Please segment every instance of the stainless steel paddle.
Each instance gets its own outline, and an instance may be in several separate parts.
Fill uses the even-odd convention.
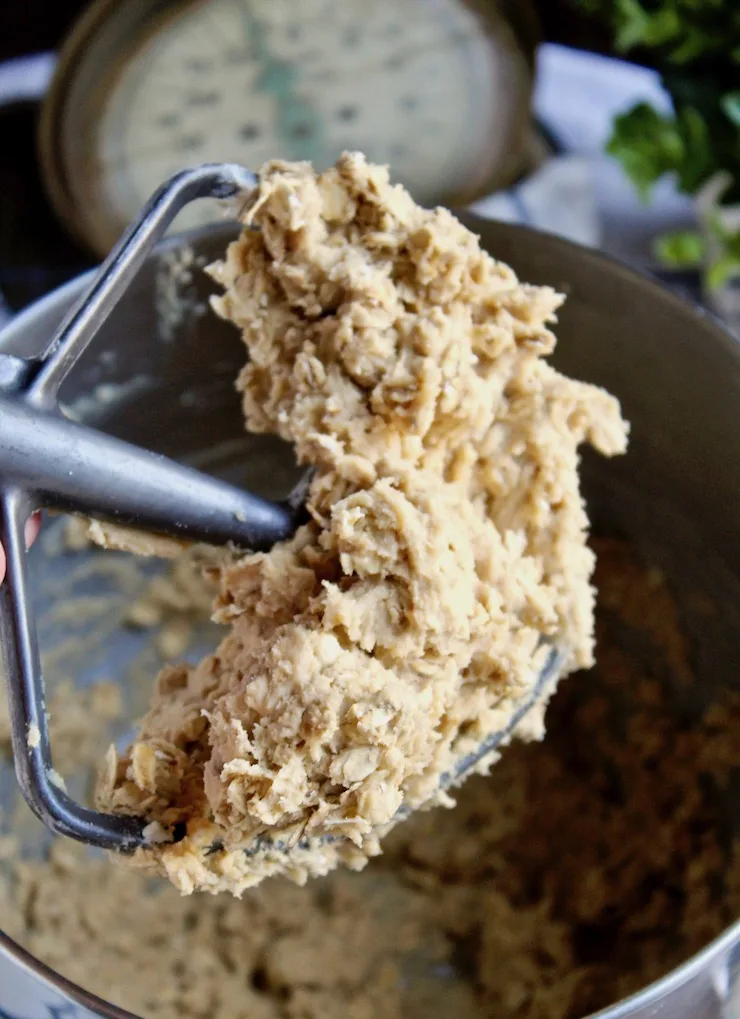
[[[180,173],[159,189],[107,258],[82,297],[71,310],[41,356],[33,362],[0,354],[0,538],[7,557],[7,577],[0,589],[0,642],[6,671],[15,766],[22,793],[32,810],[51,830],[99,847],[128,851],[146,843],[144,820],[98,812],[76,803],[56,783],[48,731],[44,684],[30,595],[24,527],[29,514],[39,506],[77,512],[121,524],[186,539],[263,550],[292,535],[303,516],[307,477],[284,503],[273,503],[145,450],[66,419],[60,410],[58,396],[61,383],[95,336],[155,244],[184,205],[200,198],[232,198],[257,184],[254,174],[234,164],[203,165]],[[529,709],[545,696],[562,666],[561,655],[554,648],[537,680],[515,705],[506,729],[492,735],[443,782],[455,785],[480,759],[507,739]]]

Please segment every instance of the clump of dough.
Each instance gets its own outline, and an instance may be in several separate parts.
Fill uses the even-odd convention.
[[[490,731],[502,728],[516,702],[531,687],[551,643],[565,649],[566,672],[592,663],[593,556],[586,546],[587,519],[579,490],[578,446],[586,441],[608,456],[625,450],[626,430],[616,399],[598,388],[563,377],[544,360],[556,343],[549,327],[563,298],[550,288],[525,285],[445,209],[425,210],[360,155],[346,155],[320,176],[306,164],[267,163],[243,208],[244,231],[211,273],[224,289],[215,310],[240,328],[250,357],[238,381],[249,430],[273,433],[292,443],[300,462],[314,468],[308,499],[310,519],[289,542],[222,566],[215,618],[231,627],[219,649],[196,666],[170,666],[159,678],[152,707],[127,755],[110,751],[99,787],[99,806],[187,830],[184,840],[139,851],[135,861],[165,873],[181,890],[240,891],[271,874],[283,873],[299,882],[339,864],[362,867],[402,807],[413,809],[451,800],[439,795],[440,779]]]

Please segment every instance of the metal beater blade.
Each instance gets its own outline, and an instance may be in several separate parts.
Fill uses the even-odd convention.
[[[30,362],[0,354],[0,538],[7,556],[6,580],[0,587],[0,642],[7,679],[14,760],[20,788],[30,808],[51,831],[99,847],[126,852],[147,844],[145,820],[89,810],[70,798],[58,783],[53,767],[41,666],[30,593],[24,533],[26,519],[39,505],[76,511],[148,530],[216,544],[230,542],[252,549],[266,549],[293,533],[302,516],[307,476],[284,503],[269,502],[161,457],[67,420],[61,414],[58,403],[59,386],[105,320],[159,238],[183,206],[200,197],[230,198],[256,185],[254,174],[232,163],[200,166],[177,174],[157,192],[102,265],[81,301],[70,311],[42,357]],[[442,781],[443,788],[457,785],[488,754],[507,741],[530,709],[548,696],[563,666],[563,653],[553,648],[533,685],[514,702],[507,727],[490,735]],[[288,847],[267,838],[248,852]],[[399,820],[409,811],[401,807]]]
[[[127,851],[145,842],[142,821],[88,810],[71,799],[55,781],[48,731],[44,685],[30,594],[24,534],[25,519],[38,506],[77,511],[118,523],[181,538],[261,550],[292,534],[300,521],[305,483],[285,503],[273,503],[162,457],[65,419],[57,403],[60,385],[102,325],[160,237],[183,206],[199,198],[230,198],[256,185],[255,175],[236,164],[215,164],[196,167],[177,174],[155,193],[97,272],[88,290],[65,318],[43,355],[32,361],[0,355],[0,539],[7,555],[6,579],[0,588],[0,642],[6,671],[15,769],[22,792],[31,809],[51,830],[97,846]]]

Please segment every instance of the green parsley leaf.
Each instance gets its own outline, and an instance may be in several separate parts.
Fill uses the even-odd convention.
[[[706,257],[707,246],[704,237],[697,231],[686,230],[667,233],[660,236],[654,241],[653,248],[654,254],[663,265],[678,269],[689,269],[698,268],[702,266]]]

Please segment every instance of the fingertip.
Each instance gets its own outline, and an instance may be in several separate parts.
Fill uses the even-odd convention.
[[[37,538],[41,525],[41,512],[37,510],[32,515],[26,522],[25,529],[25,537],[27,549],[31,546]],[[0,585],[3,581],[6,573],[6,556],[2,544],[0,544]]]
[[[37,509],[27,521],[25,527],[25,537],[27,547],[30,547],[36,539],[40,530],[41,524],[41,511]]]

